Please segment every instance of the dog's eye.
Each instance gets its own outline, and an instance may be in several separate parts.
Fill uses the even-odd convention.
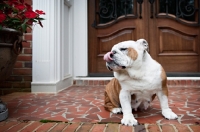
[[[126,48],[120,48],[120,51],[124,51],[128,49]]]

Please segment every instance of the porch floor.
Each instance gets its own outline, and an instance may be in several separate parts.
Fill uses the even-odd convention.
[[[73,86],[56,94],[38,93],[40,94],[18,92],[20,93],[14,93],[0,97],[2,101],[6,103],[9,111],[9,117],[4,121],[0,122],[0,132],[9,131],[11,132],[16,131],[24,132],[29,131],[37,131],[35,132],[44,131],[64,131],[69,132],[73,131],[84,132],[88,131],[91,132],[109,132],[113,131],[130,132],[136,132],[140,130],[152,132],[158,131],[175,132],[179,131],[182,132],[200,132],[200,88],[178,87],[180,88],[169,88],[169,102],[170,108],[179,116],[178,120],[168,120],[163,117],[161,113],[159,102],[157,98],[152,102],[151,108],[145,111],[133,111],[134,116],[139,121],[139,125],[132,127],[128,127],[120,124],[120,120],[122,119],[122,114],[113,114],[105,110],[103,106],[104,104],[104,86]],[[44,123],[45,120],[49,123]],[[43,120],[43,122],[39,121]]]

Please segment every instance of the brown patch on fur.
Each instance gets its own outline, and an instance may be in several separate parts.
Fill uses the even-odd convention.
[[[157,94],[153,94],[152,96],[152,100],[150,101],[153,101],[155,99],[156,95]]]
[[[106,86],[105,93],[104,102],[104,106],[106,110],[110,111],[114,108],[121,108],[119,97],[119,96],[121,89],[121,84],[120,86],[119,81],[115,78],[113,78]],[[135,100],[136,96],[134,94],[132,95],[131,96],[131,100]]]
[[[136,50],[132,48],[128,48],[128,55],[132,60],[136,60],[138,56],[138,54]]]
[[[120,108],[119,94],[121,90],[121,87],[118,80],[115,78],[114,78],[106,85],[105,94],[104,104],[105,104],[104,106],[106,110],[110,111],[114,108]]]
[[[163,95],[164,93],[167,97],[168,96],[168,92],[167,83],[167,77],[165,72],[163,68],[161,66],[162,70],[161,73],[162,83],[162,87]]]

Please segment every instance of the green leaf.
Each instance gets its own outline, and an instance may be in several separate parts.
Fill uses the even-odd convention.
[[[37,20],[46,20],[43,18],[37,18]]]
[[[26,24],[22,24],[21,27],[23,32],[25,32],[27,28],[27,25]]]

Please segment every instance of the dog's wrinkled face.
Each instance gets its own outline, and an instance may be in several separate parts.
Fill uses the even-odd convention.
[[[106,65],[109,70],[112,71],[122,70],[128,68],[132,67],[135,65],[141,65],[136,62],[138,61],[142,59],[143,59],[143,55],[147,50],[148,52],[148,45],[147,41],[143,39],[140,39],[136,41],[124,41],[117,44],[113,46],[111,52],[106,53],[104,56],[104,60],[106,61]],[[141,61],[140,62],[141,64]]]

